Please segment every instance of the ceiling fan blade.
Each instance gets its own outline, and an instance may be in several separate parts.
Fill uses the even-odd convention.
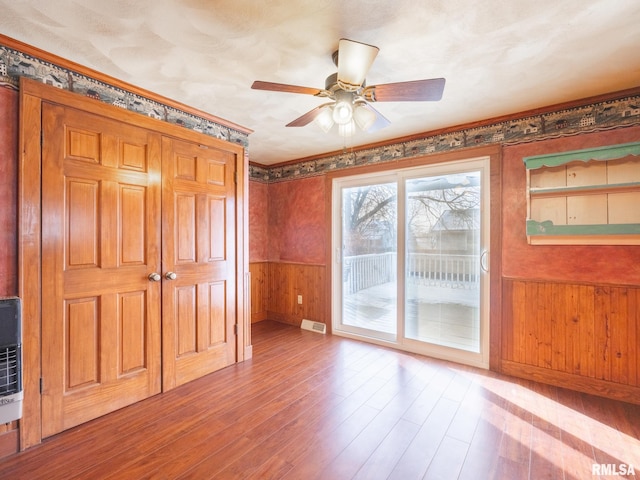
[[[362,94],[365,99],[372,102],[399,101],[437,101],[442,98],[445,82],[444,78],[431,79],[367,86],[364,90]]]
[[[368,133],[374,132],[383,128],[387,127],[391,122],[385,117],[381,113],[368,103],[364,102],[363,105],[369,110],[373,112],[377,116],[374,122],[367,130]]]
[[[282,92],[291,93],[305,94],[317,96],[326,96],[326,90],[314,88],[291,85],[278,83],[259,81],[254,81],[251,87],[253,89]]]
[[[300,127],[305,126],[312,122],[322,111],[323,108],[327,106],[332,104],[334,102],[330,102],[319,106],[306,113],[293,121],[286,125],[286,127]]]
[[[361,87],[365,80],[367,73],[378,53],[380,48],[346,39],[339,40],[338,57],[338,65],[337,82],[341,88],[348,91],[354,91]]]

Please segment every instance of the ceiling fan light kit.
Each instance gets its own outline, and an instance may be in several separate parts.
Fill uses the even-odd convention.
[[[340,104],[324,106],[315,119],[316,124],[327,134],[335,124],[338,124],[338,134],[343,137],[348,136],[352,136],[355,132],[356,124],[362,131],[367,131],[372,127],[376,120],[376,114],[371,110],[362,102],[354,102],[353,107],[349,104],[342,110],[338,110],[342,107]],[[338,121],[335,120],[337,115]]]
[[[351,137],[355,132],[355,124],[353,120],[352,120],[347,123],[342,124],[338,124],[338,134],[342,137]]]
[[[326,78],[325,89],[321,89],[261,81],[255,81],[252,85],[253,89],[312,95],[323,98],[330,98],[332,102],[321,105],[289,123],[286,127],[298,127],[305,126],[314,120],[326,134],[337,124],[339,136],[353,136],[357,127],[364,131],[371,132],[385,127],[391,123],[367,102],[402,101],[437,101],[441,99],[445,83],[445,78],[439,78],[366,86],[365,78],[379,51],[377,47],[346,39],[340,39],[338,49],[333,55],[333,60],[339,71]]]
[[[315,119],[316,124],[326,133],[328,133],[335,123],[333,119],[333,112],[331,106],[327,106],[321,110],[321,111]]]
[[[370,110],[367,106],[365,102],[356,102],[355,105],[353,115],[354,120],[360,129],[364,131],[368,131],[374,124],[376,119],[376,115],[374,111]]]
[[[337,91],[335,94],[335,104],[333,107],[333,118],[334,122],[340,125],[348,123],[353,119],[353,93],[344,91]]]

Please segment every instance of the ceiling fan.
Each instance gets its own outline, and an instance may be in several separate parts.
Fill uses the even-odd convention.
[[[389,120],[371,106],[369,102],[420,101],[437,101],[441,99],[445,83],[445,78],[437,78],[367,86],[365,80],[366,75],[379,51],[378,47],[373,46],[347,39],[341,39],[337,50],[332,57],[338,71],[326,78],[324,89],[261,81],[256,81],[251,85],[253,89],[312,95],[322,98],[329,98],[330,102],[322,104],[289,123],[286,127],[302,127],[314,121],[327,133],[336,123],[340,136],[350,136],[354,133],[356,125],[363,131],[373,132],[390,124]]]

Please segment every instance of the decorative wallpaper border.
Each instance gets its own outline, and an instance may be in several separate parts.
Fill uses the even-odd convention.
[[[506,145],[529,142],[623,127],[640,124],[640,94],[613,100],[508,121],[439,135],[427,136],[420,139],[369,149],[350,151],[345,153],[307,161],[268,168],[251,164],[249,170],[250,180],[266,183],[290,180],[324,174],[331,171],[362,165],[383,163],[402,158],[409,158],[473,147],[500,144]]]
[[[439,135],[427,135],[420,139],[368,149],[358,150],[275,167],[267,167],[249,164],[249,180],[266,183],[290,180],[325,174],[330,171],[361,165],[382,163],[395,160],[451,151],[476,146],[484,146],[492,144],[516,144],[640,124],[640,94],[612,100],[508,121]],[[249,148],[248,134],[130,92],[0,44],[0,87],[17,89],[20,77],[28,77],[56,87],[91,97],[116,106],[243,146],[247,156]]]
[[[221,125],[212,121],[155,101],[97,80],[68,69],[42,60],[6,46],[0,45],[0,87],[18,89],[19,77],[28,77],[55,87],[84,95],[112,105],[218,138],[224,140],[239,144],[248,150],[248,135],[227,126]]]

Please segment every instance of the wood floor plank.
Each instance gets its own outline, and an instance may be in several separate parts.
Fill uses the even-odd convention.
[[[359,425],[362,411],[371,415],[367,423],[380,411],[369,407],[365,404],[380,387],[382,380],[375,378],[377,382],[367,382],[338,405],[316,424],[310,424],[304,433],[297,437],[297,441],[293,442],[286,446],[286,450],[280,453],[287,461],[296,465],[286,478],[312,478],[327,463],[339,454],[353,438],[351,434],[355,431],[360,432],[364,427],[354,429],[353,425]]]
[[[289,435],[294,435],[301,423],[294,422],[319,403],[328,402],[331,396],[330,392],[324,392],[317,395],[308,395],[296,401],[290,403],[268,419],[248,429],[245,423],[245,432],[235,431],[236,440],[231,440],[223,444],[206,445],[211,452],[206,458],[195,466],[181,471],[173,471],[165,467],[164,471],[170,474],[170,478],[206,478],[213,475],[223,478],[241,478],[245,475],[249,476],[270,458],[270,452],[278,447]],[[249,446],[245,446],[245,440],[249,440]]]
[[[445,398],[440,397],[403,455],[396,464],[389,478],[401,480],[412,478],[422,478],[435,455],[459,406],[458,402]]]
[[[478,472],[482,472],[484,478],[496,478],[496,472],[498,460],[496,453],[499,449],[502,435],[502,431],[496,427],[497,420],[490,421],[483,418],[478,422],[473,439],[471,440],[464,463],[460,471],[459,480],[476,480],[478,477]]]
[[[463,406],[478,415],[465,460],[459,475],[459,480],[473,480],[478,478],[478,472],[482,472],[485,478],[498,478],[497,473],[498,458],[496,454],[499,450],[506,420],[506,413],[508,405],[504,391],[504,383],[491,372],[467,371],[463,373],[471,377],[472,383],[463,402]],[[462,426],[461,432],[454,428],[448,429],[448,434],[463,440],[469,432]],[[457,425],[463,423],[458,421]]]
[[[413,394],[405,395],[396,394],[348,447],[323,470],[320,478],[330,478],[335,479],[352,478],[388,435],[417,396],[419,392],[414,390]]]
[[[387,478],[419,430],[419,426],[411,422],[400,419],[363,465],[358,471],[353,478],[359,480],[366,480],[374,478]]]
[[[469,444],[445,435],[438,449],[423,478],[426,480],[444,480],[457,478],[461,470],[468,450]]]
[[[253,325],[253,358],[61,433],[24,452],[0,459],[0,477],[36,480],[119,480],[196,478],[247,479],[397,479],[442,478],[477,479],[562,478],[569,480],[591,478],[594,463],[634,464],[640,477],[640,407],[493,373],[329,335],[322,335],[266,320]]]
[[[403,416],[404,419],[411,421],[417,424],[422,424],[429,416],[433,408],[437,403],[445,390],[451,381],[454,375],[449,369],[444,370],[440,370],[424,384],[424,388],[421,394]]]
[[[378,415],[379,411],[370,407],[364,405],[359,408],[334,430],[331,433],[330,437],[322,437],[318,439],[305,455],[297,459],[293,469],[284,478],[301,479],[306,479],[329,478],[324,473],[324,469],[327,464],[331,462],[354,441],[372,420]]]
[[[162,470],[176,478],[183,470],[189,470],[188,454],[190,449],[196,451],[208,450],[210,454],[200,467],[215,473],[217,467],[225,468],[219,462],[219,458],[224,458],[225,463],[229,463],[246,448],[235,448],[236,439],[241,443],[249,441],[252,446],[263,436],[271,434],[279,418],[294,418],[293,409],[304,410],[306,402],[315,403],[325,398],[314,394],[327,386],[329,375],[322,375],[326,369],[322,364],[315,363],[310,360],[309,364],[272,386],[267,382],[263,382],[263,390],[254,395],[248,395],[243,399],[235,399],[234,404],[227,404],[223,410],[214,410],[216,417],[225,424],[225,429],[214,429],[198,443],[194,444],[192,435],[177,443],[175,447],[162,449],[168,451],[162,456],[165,465]],[[331,356],[326,355],[330,362]],[[312,354],[317,352],[311,349]],[[183,448],[188,450],[183,453]]]
[[[561,437],[563,446],[562,455],[565,474],[568,478],[585,478],[586,473],[591,474],[591,466],[595,461],[595,454],[591,438],[592,432],[583,413],[583,395],[568,390],[558,389],[557,394],[558,401],[560,406],[558,410],[558,426],[561,431]]]
[[[478,423],[483,413],[484,402],[478,400],[482,398],[477,390],[480,386],[475,386],[468,388],[450,425],[447,431],[448,436],[462,441],[468,443],[472,440]]]
[[[532,413],[519,405],[524,401],[523,393],[527,389],[520,387],[513,391],[514,401],[510,401],[506,412],[507,418],[504,428],[501,445],[498,453],[499,457],[508,460],[505,464],[511,469],[518,464],[524,465],[522,470],[528,472],[531,453],[532,419]]]
[[[215,417],[216,422],[209,431],[218,432],[213,441],[207,433],[199,443],[193,432],[199,430],[192,428],[180,430],[177,434],[166,437],[173,439],[160,444],[164,453],[161,457],[171,467],[165,467],[175,472],[177,463],[184,464],[189,457],[190,451],[182,452],[189,445],[207,443],[206,447],[211,449],[217,444],[225,445],[238,434],[237,430],[242,424],[258,425],[279,409],[289,405],[313,387],[306,379],[308,375],[312,376],[323,368],[308,361],[302,369],[284,379],[280,378],[275,387],[266,381],[262,382],[262,390],[257,390],[255,395],[249,395],[250,391],[239,401],[236,396],[227,397],[219,395],[215,403],[208,401],[204,411],[198,416],[193,418],[200,422],[206,422]],[[124,452],[113,459],[112,463],[104,466],[113,471],[115,479],[118,472],[127,468],[134,469],[128,462],[143,456],[148,456],[156,450],[159,442],[153,438],[147,438],[133,450]],[[265,404],[270,405],[271,411],[259,407]],[[299,382],[304,384],[301,388],[295,388]],[[271,375],[270,381],[279,377]],[[90,475],[96,473],[89,470]]]
[[[584,412],[591,436],[591,441],[594,451],[595,463],[602,464],[632,464],[640,459],[640,445],[628,439],[624,434],[619,431],[618,426],[621,422],[617,416],[623,412],[616,408],[617,402],[602,398],[595,397],[583,403]]]

